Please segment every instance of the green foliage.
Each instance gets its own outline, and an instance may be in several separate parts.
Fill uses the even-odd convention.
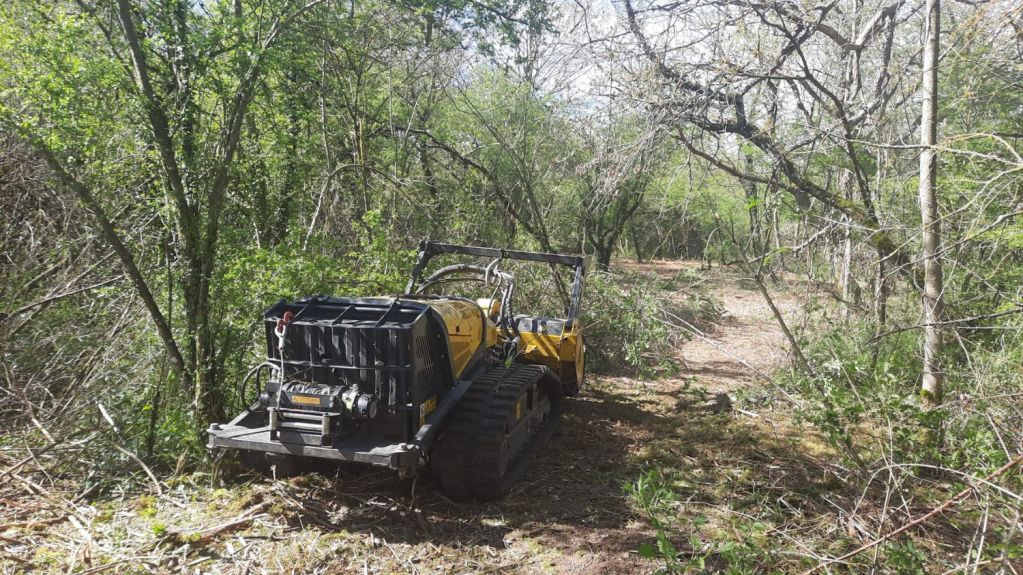
[[[163,396],[160,405],[154,405],[149,396],[143,399],[144,405],[139,408],[139,398],[124,396],[116,405],[123,425],[139,439],[135,448],[144,454],[149,447],[145,444],[150,434],[149,425],[155,409],[156,427],[152,430],[154,463],[166,468],[171,468],[180,457],[184,456],[194,461],[202,460],[204,456],[205,438],[197,435],[194,414],[177,387],[172,383],[164,385]]]
[[[1019,389],[1021,378],[1018,367],[1023,351],[1018,345],[993,351],[976,350],[971,354],[970,367],[955,362],[955,357],[949,354],[946,372],[946,398],[976,398],[976,405],[954,401],[939,409],[926,409],[918,393],[920,335],[911,329],[877,338],[871,322],[857,322],[821,327],[804,342],[804,352],[817,373],[813,379],[795,370],[788,371],[782,382],[805,402],[796,412],[800,419],[811,424],[824,433],[832,445],[845,454],[850,464],[861,465],[875,457],[908,463],[939,462],[949,467],[970,469],[977,473],[993,470],[1007,461],[1007,454],[984,412],[1003,414],[1010,407],[1000,398],[1011,389]],[[936,450],[922,430],[943,429],[943,444]],[[879,443],[874,432],[879,424],[883,426],[884,441]],[[995,400],[985,400],[983,396],[994,396]]]
[[[586,342],[588,367],[598,372],[619,370],[623,368],[649,376],[659,369],[670,368],[672,364],[672,352],[678,337],[677,332],[670,329],[665,323],[658,291],[643,278],[636,275],[593,272],[587,279],[583,316]]]
[[[859,457],[855,438],[857,426],[876,417],[903,423],[898,429],[895,443],[900,450],[913,449],[916,427],[907,424],[924,416],[915,394],[915,381],[920,368],[915,352],[917,344],[912,334],[902,333],[874,342],[874,332],[866,322],[851,325],[839,325],[819,331],[804,348],[804,353],[816,372],[816,377],[811,378],[795,370],[790,371],[787,381],[802,398],[809,400],[798,412],[799,417],[820,429],[832,443],[854,461]]]
[[[477,187],[479,174],[446,160],[396,127],[430,128],[454,139],[471,139],[510,118],[524,118],[527,130],[519,148],[524,153],[542,139],[536,131],[551,117],[541,99],[503,73],[481,74],[470,95],[487,104],[509,104],[490,117],[457,108],[433,91],[451,85],[458,71],[443,60],[466,42],[494,56],[500,43],[518,46],[520,34],[541,34],[548,30],[548,3],[511,0],[484,6],[469,2],[360,3],[340,12],[327,3],[299,12],[294,2],[210,2],[197,11],[187,2],[128,2],[153,92],[151,99],[139,84],[116,3],[36,2],[13,0],[0,9],[0,124],[48,155],[91,193],[130,253],[173,336],[157,338],[128,283],[89,292],[86,307],[78,300],[60,301],[44,310],[24,335],[38,339],[45,325],[68,325],[75,336],[48,341],[50,357],[19,343],[5,349],[28,379],[48,371],[46,360],[78,357],[66,377],[47,375],[49,396],[79,386],[86,375],[91,389],[77,392],[105,403],[126,435],[118,441],[157,462],[171,465],[180,453],[201,457],[205,424],[238,407],[235,386],[258,354],[260,313],[279,298],[313,294],[392,294],[401,291],[417,239],[472,237],[507,246],[516,234],[493,234],[503,213]],[[87,249],[78,250],[66,225],[51,232],[69,234],[69,246],[51,249],[36,266],[37,253],[20,257],[26,265],[11,293],[47,268],[60,269],[64,260],[85,262],[77,282],[110,271],[109,247],[93,248],[94,218],[73,217]],[[242,110],[238,152],[227,154],[233,110]],[[117,344],[116,353],[105,352],[103,369],[94,370],[92,351]],[[83,196],[58,194],[61,211],[74,210]],[[169,344],[187,364],[178,372],[163,354]],[[486,160],[503,169],[508,156],[486,149]],[[283,25],[270,44],[266,33],[277,18]],[[258,69],[254,88],[248,92],[243,78]],[[21,305],[2,291],[4,311]],[[466,116],[486,119],[458,132]],[[518,173],[500,173],[501,181],[516,182]],[[116,323],[126,306],[133,322]],[[115,338],[102,330],[118,324]],[[180,178],[166,166],[170,155]]]
[[[675,492],[666,485],[663,477],[658,471],[648,471],[633,482],[625,486],[625,490],[632,500],[643,512],[649,522],[656,532],[656,540],[654,544],[642,544],[638,550],[641,556],[649,558],[660,558],[664,563],[663,572],[671,573],[680,571],[682,565],[679,560],[678,552],[670,537],[674,535],[673,522],[673,515],[670,511],[671,505],[676,502]]]
[[[926,555],[914,545],[913,541],[909,540],[905,541],[891,543],[884,545],[884,555],[886,566],[896,573],[908,575],[925,575],[927,572],[925,568],[926,564]]]
[[[1019,441],[1019,427],[1011,423],[1017,415],[1019,390],[1023,388],[1023,374],[1019,367],[1023,362],[1023,344],[1017,337],[1007,338],[999,337],[989,341],[982,340],[971,353],[968,361],[951,362],[947,374],[947,395],[950,399],[942,412],[946,429],[944,436],[946,444],[943,453],[947,465],[981,474],[992,471],[1008,461],[1006,446]],[[1017,478],[1014,485],[1017,490],[1023,488],[1023,478]],[[1009,324],[1019,326],[1019,316]]]
[[[763,567],[772,557],[766,535],[769,528],[762,522],[744,519],[736,521],[727,534],[707,528],[708,518],[701,515],[682,520],[680,510],[682,503],[679,492],[680,479],[677,471],[649,470],[624,488],[632,502],[636,505],[656,533],[654,542],[640,545],[638,552],[643,557],[660,560],[659,573],[672,574],[713,571],[730,575],[751,575],[764,573]],[[681,540],[686,537],[684,544],[672,542]]]

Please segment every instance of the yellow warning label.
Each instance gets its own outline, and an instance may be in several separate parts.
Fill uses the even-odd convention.
[[[296,404],[315,405],[319,405],[320,401],[319,397],[313,396],[293,395],[291,397],[291,401]]]
[[[436,396],[432,396],[432,397],[423,402],[420,407],[420,426],[424,425],[426,417],[436,408]]]

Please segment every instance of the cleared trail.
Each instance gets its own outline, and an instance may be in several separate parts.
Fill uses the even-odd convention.
[[[796,454],[786,430],[733,412],[717,415],[680,406],[680,397],[695,390],[736,392],[765,384],[749,366],[768,373],[787,361],[786,342],[755,287],[731,269],[716,269],[702,276],[689,261],[626,266],[651,278],[701,277],[699,289],[719,304],[721,319],[705,329],[710,342],[696,337],[679,346],[674,357],[682,370],[673,376],[651,380],[620,376],[593,376],[579,397],[567,401],[562,425],[524,479],[507,498],[491,504],[457,505],[445,500],[430,476],[406,482],[385,471],[341,467],[282,481],[258,477],[232,479],[217,488],[207,474],[175,479],[161,497],[123,496],[79,505],[80,522],[57,521],[43,530],[0,533],[33,545],[23,563],[2,563],[6,572],[63,572],[71,561],[91,569],[118,562],[148,565],[152,572],[200,571],[204,573],[649,573],[658,564],[637,554],[639,547],[654,536],[623,488],[651,466],[665,466],[685,472],[700,488],[695,500],[724,502],[737,494],[732,473],[738,466],[746,473],[784,482],[813,482],[813,454]],[[794,321],[801,299],[799,294],[778,290],[777,303]],[[677,282],[662,293],[667,308],[685,295]],[[693,508],[692,514],[709,515],[710,511]]]
[[[714,268],[708,272],[700,289],[706,292],[720,308],[723,316],[708,329],[698,331],[707,338],[695,337],[679,347],[677,357],[683,364],[682,375],[698,378],[701,386],[731,392],[753,385],[762,379],[757,372],[769,374],[789,361],[788,343],[768,306],[752,281],[734,268]],[[789,324],[798,321],[804,294],[771,286],[773,300]],[[629,265],[631,269],[666,279],[688,270],[698,269],[696,263],[683,261]],[[668,302],[681,300],[685,290],[664,293]]]

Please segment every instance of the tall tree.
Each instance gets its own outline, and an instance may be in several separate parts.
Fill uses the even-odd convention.
[[[664,144],[658,118],[630,115],[627,110],[609,107],[605,117],[599,117],[583,135],[583,150],[591,157],[576,170],[580,177],[579,219],[585,236],[585,241],[594,252],[598,269],[607,271],[624,232],[644,202],[645,197],[664,161],[668,147]]]
[[[79,1],[75,8],[59,6],[53,12],[68,21],[32,29],[33,38],[52,52],[44,65],[31,50],[14,48],[13,54],[26,61],[12,72],[26,75],[35,64],[52,66],[51,77],[23,76],[24,83],[3,102],[3,119],[18,130],[47,162],[60,183],[71,189],[100,225],[103,237],[119,257],[121,266],[145,304],[180,381],[193,398],[196,425],[203,428],[208,418],[222,415],[213,391],[217,350],[211,315],[211,284],[217,264],[220,232],[249,106],[280,37],[303,14],[327,0],[283,0],[246,11],[241,3],[202,13],[183,0],[156,3],[119,0],[114,5]],[[123,199],[103,188],[118,184],[106,179],[122,161],[104,148],[98,133],[104,130],[124,138],[123,145],[135,144],[145,151],[144,169],[158,176],[152,189],[166,194],[160,214],[175,232],[172,250],[182,269],[185,333],[174,334],[172,310],[160,308],[140,260],[141,254],[131,246],[114,213],[123,207]],[[102,78],[128,104],[106,106],[114,111],[107,116],[102,103],[82,116],[51,113],[56,94],[76,93],[75,100],[101,99],[97,78]],[[50,44],[68,30],[87,29],[80,41],[106,43],[87,58]],[[84,76],[85,86],[74,86],[62,68],[76,66],[105,72]],[[81,124],[89,124],[91,132],[79,130]]]
[[[911,7],[902,1],[873,0],[870,8],[862,7],[851,18],[834,3],[818,7],[775,1],[750,3],[714,2],[697,5],[657,0],[623,0],[623,25],[634,40],[635,57],[649,63],[635,75],[654,80],[631,82],[632,97],[665,111],[666,123],[691,153],[738,180],[787,192],[802,212],[817,209],[833,210],[863,233],[879,258],[908,275],[913,257],[900,244],[874,201],[878,194],[870,180],[875,169],[866,148],[873,142],[888,140],[895,132],[881,130],[890,114],[915,94],[894,57],[902,54],[903,37],[895,32]],[[837,166],[852,172],[853,202],[834,185]],[[733,157],[729,152],[744,143],[764,156],[759,166]],[[859,14],[871,14],[865,22],[859,22]]]
[[[919,180],[919,197],[922,231],[922,254],[924,273],[923,297],[924,337],[922,380],[922,391],[928,404],[933,406],[941,404],[943,393],[943,374],[940,357],[942,350],[943,291],[944,287],[941,257],[941,231],[936,184],[937,170],[937,153],[936,148],[938,105],[938,70],[940,39],[940,0],[926,0],[926,30],[923,55],[920,173]]]

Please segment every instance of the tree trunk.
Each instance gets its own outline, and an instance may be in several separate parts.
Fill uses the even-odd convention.
[[[922,303],[924,319],[924,339],[922,381],[922,390],[926,403],[932,407],[941,404],[943,392],[943,374],[941,365],[943,302],[943,274],[940,259],[940,223],[936,190],[937,162],[936,144],[937,122],[939,38],[940,30],[940,0],[926,0],[927,21],[923,60],[920,173],[919,182],[919,196],[922,224],[922,255],[924,271],[924,281]]]
[[[877,274],[875,284],[875,294],[874,307],[875,315],[879,328],[879,333],[887,322],[887,301],[888,295],[886,258],[880,250],[877,252],[878,258]]]
[[[643,263],[645,258],[642,248],[643,239],[635,225],[631,225],[630,230],[632,238],[633,246],[636,257],[637,263]]]
[[[610,270],[610,262],[612,258],[614,250],[614,244],[594,242],[593,246],[596,252],[596,256],[597,270],[606,272]]]
[[[852,259],[853,253],[852,230],[852,221],[847,215],[841,214],[839,218],[841,225],[841,266],[839,274],[839,288],[841,292],[844,319],[848,321],[852,315],[853,295]],[[848,170],[842,170],[838,180],[838,186],[843,192],[846,199],[851,201],[852,197],[853,174]]]
[[[843,228],[843,251],[842,268],[840,281],[842,290],[844,318],[848,321],[851,317],[855,298],[854,294],[852,272],[853,243],[852,238],[851,222],[848,217],[842,216]]]
[[[756,183],[744,180],[742,184],[746,195],[747,207],[749,222],[750,245],[754,255],[758,257],[762,255],[761,242],[761,231],[758,189]],[[753,166],[753,161],[750,153],[747,150],[744,154],[744,165],[747,173],[752,172]]]
[[[774,232],[774,249],[776,253],[779,266],[783,271],[786,266],[785,257],[785,253],[782,248],[781,233],[778,216],[778,211],[777,207],[774,207],[771,212],[772,223]]]

